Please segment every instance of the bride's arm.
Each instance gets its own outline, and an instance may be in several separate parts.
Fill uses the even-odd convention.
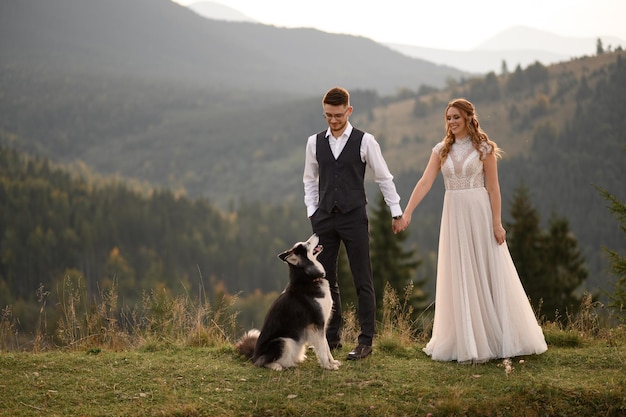
[[[502,225],[501,218],[501,195],[498,177],[496,157],[492,151],[491,153],[487,154],[483,162],[483,166],[485,174],[486,189],[487,189],[489,195],[492,212],[492,219],[494,231],[494,236],[498,244],[504,243],[506,236],[506,232]]]
[[[403,219],[406,223],[404,228],[408,227],[411,221],[412,213],[429,191],[439,172],[440,168],[440,158],[437,152],[432,152],[426,168],[420,180],[416,183],[403,214]]]

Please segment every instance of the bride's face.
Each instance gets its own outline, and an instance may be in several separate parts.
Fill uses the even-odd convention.
[[[446,113],[446,117],[447,125],[450,131],[454,134],[455,138],[462,138],[468,135],[469,133],[466,120],[458,109],[454,107],[450,107]]]

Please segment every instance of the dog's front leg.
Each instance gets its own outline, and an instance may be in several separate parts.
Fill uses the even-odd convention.
[[[338,370],[341,364],[340,361],[334,359],[330,350],[330,348],[326,339],[324,332],[316,332],[311,335],[311,343],[314,347],[315,352],[317,357],[320,364],[324,369],[333,370]]]

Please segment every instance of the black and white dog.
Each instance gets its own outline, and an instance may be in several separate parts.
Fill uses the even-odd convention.
[[[308,344],[313,347],[321,367],[331,370],[337,370],[341,363],[333,358],[325,334],[326,328],[332,312],[333,304],[330,293],[329,284],[325,277],[325,270],[317,258],[322,249],[318,236],[314,234],[305,242],[296,243],[292,248],[277,256],[289,266],[289,282],[286,288],[273,303],[268,310],[261,331],[254,329],[247,332],[236,345],[237,350],[252,361],[256,366],[279,370],[296,366],[306,358],[305,352]]]

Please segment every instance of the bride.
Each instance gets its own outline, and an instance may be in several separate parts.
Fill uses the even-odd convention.
[[[498,147],[480,127],[473,104],[461,98],[450,101],[445,111],[446,137],[434,147],[425,171],[415,186],[400,222],[395,225],[395,231],[404,230],[410,224],[412,213],[429,191],[441,169],[446,191],[444,199],[440,231],[434,320],[432,336],[423,351],[435,360],[479,363],[493,359],[544,353],[547,349],[545,339],[523,288],[506,244],[506,232],[501,223],[501,199],[497,169]]]

